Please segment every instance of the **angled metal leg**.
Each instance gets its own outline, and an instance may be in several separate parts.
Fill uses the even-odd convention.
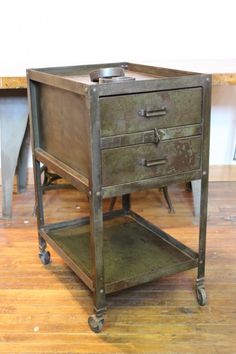
[[[162,190],[166,201],[168,205],[169,211],[169,213],[175,213],[175,211],[173,207],[172,202],[169,195],[168,191],[168,187],[166,186],[162,187],[161,190]]]
[[[112,211],[116,202],[117,198],[118,197],[112,197],[110,200],[109,211]]]
[[[122,206],[125,211],[129,211],[130,207],[130,194],[127,194],[122,196]],[[109,210],[112,211],[117,200],[117,197],[113,197],[110,199],[110,203]]]

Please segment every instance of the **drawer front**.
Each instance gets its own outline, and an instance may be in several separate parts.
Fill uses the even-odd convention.
[[[157,145],[152,143],[135,145],[111,149],[106,149],[102,151],[102,164],[103,186],[109,186],[143,180],[160,176],[180,174],[182,172],[197,170],[200,168],[201,137],[197,136],[198,137],[192,137],[174,140],[162,141]]]
[[[192,124],[196,124],[201,122],[201,111],[202,89],[198,87],[194,88],[166,91],[161,91],[149,93],[124,95],[118,96],[104,97],[100,99],[101,136],[107,136],[130,133],[157,128],[161,128]]]

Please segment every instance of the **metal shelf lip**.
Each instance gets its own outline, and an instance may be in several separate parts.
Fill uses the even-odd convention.
[[[170,239],[164,238],[156,229],[155,233],[130,216],[127,215],[114,218],[105,218],[104,227],[104,251],[105,293],[110,293],[150,281],[162,276],[174,274],[178,272],[194,268],[197,266],[197,254],[186,251],[182,244],[172,243]],[[79,225],[75,225],[56,228],[46,231],[42,231],[42,235],[49,244],[62,256],[65,261],[85,283],[93,292],[92,271],[89,238],[89,224]]]
[[[91,291],[94,291],[93,282],[90,276],[80,268],[78,266],[64,250],[58,246],[56,242],[43,230],[40,231],[40,236],[44,238],[44,239],[63,259],[68,265],[75,273],[88,287]]]
[[[178,249],[179,249],[184,253],[190,257],[196,259],[194,258],[198,258],[198,253],[197,253],[167,233],[153,224],[149,222],[145,219],[133,211],[131,209],[128,214],[138,223],[155,234],[156,236],[160,237],[167,242]]]
[[[82,217],[72,220],[59,222],[55,223],[45,224],[43,228],[41,230],[47,233],[49,231],[56,230],[67,227],[72,227],[86,225],[90,223],[90,217],[88,216],[84,216],[86,217]],[[126,214],[124,210],[122,209],[116,209],[118,210],[109,211],[104,213],[103,216],[103,220],[108,220],[115,217],[124,215]]]

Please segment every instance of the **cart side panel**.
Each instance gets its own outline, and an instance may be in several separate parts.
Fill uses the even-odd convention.
[[[84,176],[88,178],[89,174],[89,144],[90,140],[89,135],[89,116],[86,101],[86,97],[75,93],[44,84],[40,84],[38,88],[39,116],[39,147],[48,153],[61,161]]]

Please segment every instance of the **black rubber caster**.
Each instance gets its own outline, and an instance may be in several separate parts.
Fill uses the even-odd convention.
[[[207,298],[205,289],[203,288],[197,288],[196,292],[197,296],[197,300],[200,306],[205,306],[207,302]]]
[[[104,323],[104,318],[100,317],[98,317],[95,315],[91,315],[91,317],[90,315],[88,319],[88,323],[90,327],[90,328],[93,332],[98,333],[102,331]]]
[[[41,259],[42,264],[47,265],[50,263],[51,257],[50,253],[49,251],[45,251],[39,254],[40,261]]]

